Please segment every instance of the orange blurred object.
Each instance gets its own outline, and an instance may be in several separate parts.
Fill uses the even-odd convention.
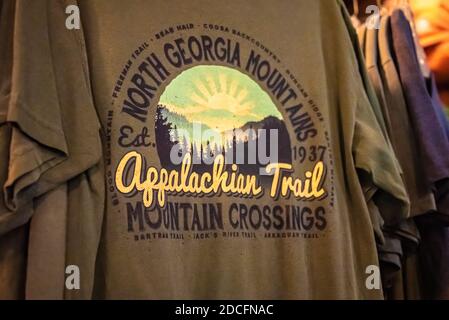
[[[446,106],[449,106],[449,0],[411,0],[410,2],[415,18],[415,27],[421,43],[425,50],[428,57],[428,63],[430,68],[434,73],[441,93],[441,97]]]

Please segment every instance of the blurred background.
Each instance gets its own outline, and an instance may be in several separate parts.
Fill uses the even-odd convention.
[[[440,96],[445,108],[446,114],[449,115],[449,0],[409,0],[404,2],[409,3],[413,12],[416,32],[420,42],[426,52],[428,65],[435,75]],[[382,1],[370,0],[344,0],[346,6],[352,15],[355,10],[360,21],[364,21],[367,16],[366,9],[368,5],[379,5],[387,9],[392,6],[403,0],[386,0]]]

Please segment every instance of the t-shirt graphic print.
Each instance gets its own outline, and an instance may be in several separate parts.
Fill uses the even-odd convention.
[[[188,35],[190,28],[198,29],[202,26],[181,25],[169,35],[151,41],[152,45],[145,43],[132,56],[128,72],[129,82],[114,91],[114,103],[119,108],[110,112],[114,128],[120,128],[111,138],[113,154],[121,155],[112,162],[114,208],[119,208],[125,237],[136,246],[181,246],[187,243],[193,247],[204,246],[210,249],[236,245],[241,245],[253,248],[279,245],[285,238],[291,243],[298,241],[313,241],[325,236],[328,225],[327,217],[332,214],[333,193],[330,145],[319,108],[299,84],[290,84],[295,77],[280,62],[279,58],[270,57],[255,45],[241,46],[241,42],[251,41],[239,38],[236,30],[203,30],[202,35]]]
[[[299,142],[296,147],[299,152],[301,167],[310,168],[296,178],[293,173],[290,137],[282,116],[267,93],[255,82],[243,73],[224,66],[200,65],[185,70],[172,80],[162,93],[156,107],[154,127],[154,142],[150,135],[145,137],[147,141],[141,141],[143,146],[155,148],[161,167],[142,165],[151,162],[145,157],[146,151],[130,151],[121,159],[116,172],[116,183],[119,192],[126,194],[142,193],[142,202],[145,208],[154,208],[156,220],[172,227],[167,231],[179,231],[180,219],[183,231],[218,231],[207,224],[214,218],[222,231],[248,231],[250,236],[255,236],[251,231],[297,231],[296,236],[311,236],[307,231],[320,231],[326,227],[325,208],[314,208],[309,205],[278,208],[279,213],[275,217],[269,201],[281,198],[303,200],[324,200],[329,194],[325,189],[326,167],[323,162],[327,147],[322,145],[305,148],[304,143],[309,137],[318,135],[311,116],[306,113],[297,115],[304,106],[299,102],[286,108],[292,113],[291,124],[302,116],[303,120],[297,124]],[[204,209],[190,211],[192,198],[224,194],[228,201],[244,197],[249,201],[263,197],[264,193],[269,194],[267,206],[261,207],[256,204],[239,213],[237,209],[238,203],[230,203],[229,208],[223,208],[222,203],[204,203]],[[140,101],[145,102],[144,91],[130,91],[129,99],[124,102],[124,114],[145,119],[136,112]],[[273,87],[286,91],[289,85],[279,86],[278,82],[284,80],[277,70],[269,76],[276,76]],[[145,126],[135,129],[123,128],[119,142],[127,135],[127,129],[144,133],[152,130]],[[226,218],[234,228],[224,230],[222,209],[227,209],[228,213]],[[168,194],[182,202],[166,202]],[[142,80],[139,88],[150,88],[150,84]],[[281,90],[279,97],[284,98]],[[188,204],[182,203],[187,198]]]

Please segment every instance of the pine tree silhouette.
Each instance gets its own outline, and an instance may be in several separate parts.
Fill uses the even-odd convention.
[[[174,145],[178,143],[171,140],[173,127],[172,124],[168,121],[167,117],[163,114],[164,106],[158,104],[156,111],[155,127],[156,135],[156,140],[157,148],[160,159],[162,165],[166,167],[173,167],[173,164],[170,158],[170,153]]]
[[[204,164],[203,160],[205,156],[204,151],[203,143],[201,141],[200,143],[200,154],[199,152],[200,159],[199,159],[201,164]]]

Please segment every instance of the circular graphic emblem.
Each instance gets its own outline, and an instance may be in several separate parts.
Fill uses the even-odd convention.
[[[155,123],[156,144],[162,167],[173,168],[179,166],[180,161],[186,154],[190,154],[196,171],[207,171],[212,168],[212,164],[217,156],[225,157],[227,165],[238,164],[240,172],[251,174],[258,173],[266,164],[256,155],[275,156],[280,162],[291,163],[291,153],[290,138],[284,121],[280,112],[267,93],[253,80],[248,76],[237,70],[222,66],[204,65],[193,67],[183,72],[173,79],[162,94],[157,107]],[[283,148],[278,148],[279,141],[282,141]],[[270,151],[277,154],[272,155]]]

